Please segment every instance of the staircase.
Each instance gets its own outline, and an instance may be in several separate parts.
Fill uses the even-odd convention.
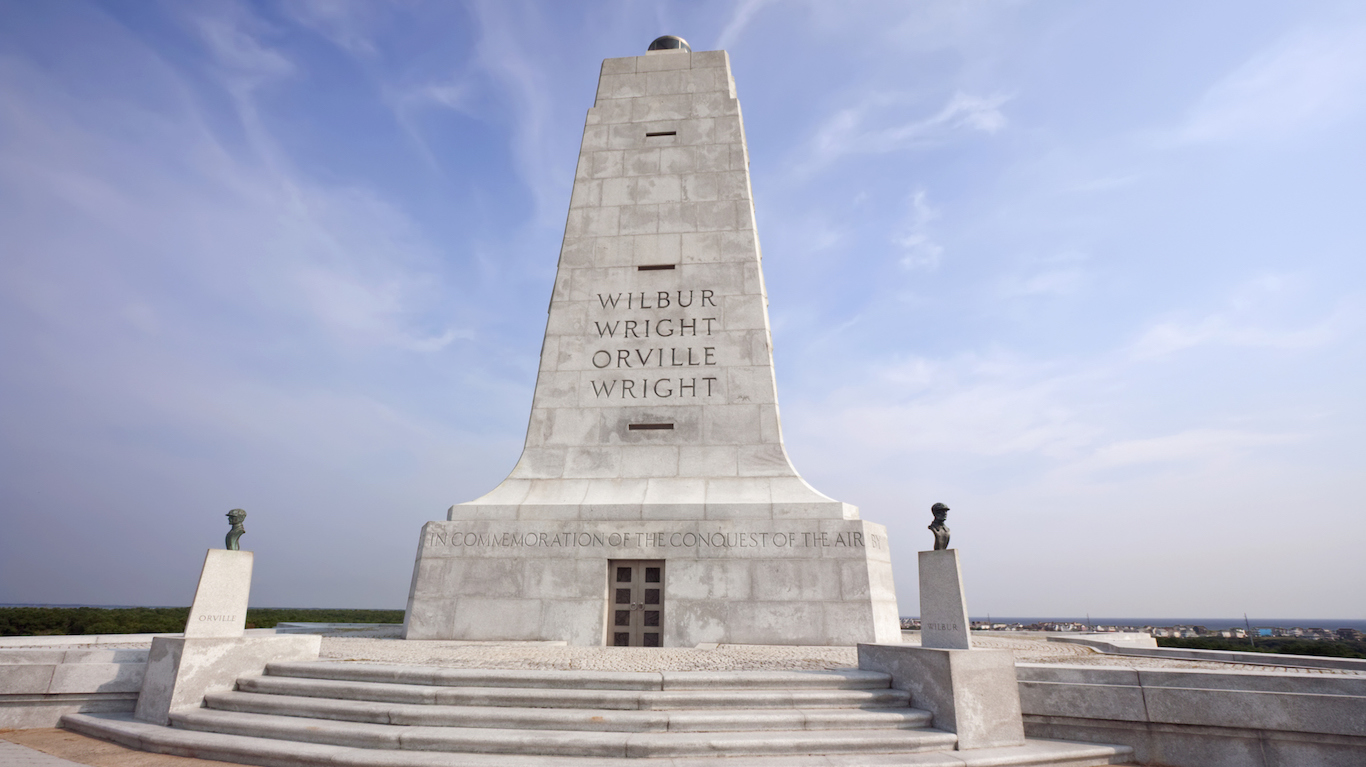
[[[133,721],[125,715],[74,714],[63,719],[66,728],[145,750],[258,765],[384,765],[388,767],[451,765],[591,765],[647,759],[675,765],[718,765],[717,757],[742,757],[744,765],[1094,765],[1128,763],[1128,748],[1036,740],[1017,748],[956,752],[954,734],[931,729],[931,714],[911,707],[906,692],[891,689],[888,675],[858,670],[815,672],[621,672],[458,669],[335,662],[271,663],[264,675],[240,678],[235,691],[207,695],[204,707],[173,713],[170,728]]]

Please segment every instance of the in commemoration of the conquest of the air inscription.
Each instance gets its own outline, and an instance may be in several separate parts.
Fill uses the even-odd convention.
[[[600,533],[571,529],[559,531],[463,531],[458,528],[445,527],[428,531],[424,545],[431,546],[506,548],[553,548],[560,547],[630,549],[711,549],[742,548],[759,549],[771,547],[779,549],[839,547],[861,548],[866,545],[878,550],[886,550],[886,538],[878,533],[865,534],[859,531],[841,532],[816,531],[802,532],[741,532],[721,530],[695,532],[691,531],[625,532]]]
[[[859,519],[857,508],[820,494],[793,468],[782,442],[765,293],[739,102],[725,52],[672,50],[604,61],[595,103],[587,114],[523,453],[507,478],[482,498],[452,506],[445,521],[427,522],[420,539],[405,628],[408,639],[558,640],[587,645],[692,646],[704,642],[832,645],[901,639],[885,527]],[[636,575],[649,587],[637,596]]]

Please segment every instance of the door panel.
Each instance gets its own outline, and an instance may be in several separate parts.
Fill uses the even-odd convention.
[[[664,560],[610,560],[609,565],[610,592],[612,599],[609,621],[609,644],[613,646],[633,646],[656,647],[662,646],[662,637],[664,602]]]

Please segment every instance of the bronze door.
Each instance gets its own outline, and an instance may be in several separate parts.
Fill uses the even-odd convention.
[[[661,647],[664,600],[664,560],[609,560],[609,593],[611,600],[609,615],[609,644],[613,646]]]

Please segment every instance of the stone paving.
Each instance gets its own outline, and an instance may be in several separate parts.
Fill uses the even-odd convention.
[[[714,649],[676,648],[629,648],[568,646],[554,642],[474,642],[437,640],[401,641],[401,625],[364,630],[344,629],[323,632],[321,659],[450,667],[504,669],[564,669],[638,671],[694,670],[705,671],[746,670],[823,670],[858,666],[855,647],[750,645],[720,645]],[[1106,654],[1082,645],[1047,641],[1040,636],[1005,637],[973,635],[973,644],[980,648],[1012,650],[1018,663],[1045,663],[1142,669],[1186,669],[1240,672],[1366,676],[1366,671],[1130,656]],[[65,649],[101,649],[148,648],[150,643],[144,642],[61,645]],[[906,644],[919,644],[918,631],[902,634]]]
[[[195,767],[224,766],[222,762],[144,752],[95,738],[56,728],[36,728],[21,730],[0,731],[0,767]]]
[[[1085,646],[1030,638],[984,637],[973,637],[974,647],[1014,650],[1017,663],[1046,663],[1142,669],[1188,669],[1239,672],[1316,674],[1363,676],[1366,672],[1347,669],[1314,668],[1133,656],[1106,654]],[[1276,657],[1272,654],[1268,654],[1268,661]]]
[[[585,647],[532,643],[481,643],[434,640],[418,641],[324,636],[321,655],[322,659],[467,668],[512,669],[562,669],[615,671],[820,670],[857,667],[857,650],[853,647],[741,645],[720,645],[714,649]],[[1084,646],[1029,638],[992,637],[973,637],[975,647],[1012,650],[1018,663],[1047,663],[1153,669],[1180,669],[1362,675],[1350,670],[1287,667],[1109,655]],[[919,644],[918,636],[907,634],[907,644]]]
[[[7,767],[72,767],[78,763],[47,754],[21,745],[4,740],[0,740],[0,765]]]

